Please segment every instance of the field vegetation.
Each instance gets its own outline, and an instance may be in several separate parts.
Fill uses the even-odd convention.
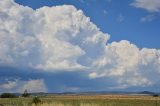
[[[23,97],[17,98],[0,98],[0,104],[2,104],[5,106],[160,106],[160,97],[144,96],[134,96],[116,95],[98,95],[88,96],[66,95],[62,95],[60,96],[52,96],[40,97],[36,98],[35,100],[35,97],[21,98]],[[41,102],[38,102],[34,103],[33,100],[36,101],[37,101],[37,99]]]

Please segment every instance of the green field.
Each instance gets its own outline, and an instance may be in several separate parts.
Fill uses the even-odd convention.
[[[101,95],[97,96],[56,96],[44,97],[40,97],[40,98],[42,102],[36,106],[160,106],[160,98],[158,97],[144,96],[128,96],[110,95]],[[29,97],[31,98],[21,98],[3,99],[1,97],[0,102],[0,104],[3,104],[5,106],[35,106],[35,105],[31,103],[33,98]]]

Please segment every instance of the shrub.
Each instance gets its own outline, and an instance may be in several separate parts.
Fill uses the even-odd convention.
[[[159,95],[158,94],[154,94],[153,97],[159,97]]]
[[[32,103],[36,105],[37,106],[40,102],[41,104],[41,101],[38,97],[34,97],[32,101]]]

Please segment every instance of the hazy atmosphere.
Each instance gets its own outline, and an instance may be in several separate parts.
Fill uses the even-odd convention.
[[[0,0],[0,93],[5,92],[17,92],[22,93],[26,89],[30,92],[74,92],[97,91],[147,91],[160,92],[160,29],[160,0]]]

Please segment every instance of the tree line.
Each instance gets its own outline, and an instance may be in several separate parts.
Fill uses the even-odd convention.
[[[2,93],[0,96],[0,98],[15,98],[20,97],[14,93]],[[27,90],[25,90],[24,93],[23,93],[19,96],[24,97],[29,97],[30,96],[30,92],[29,94]]]

